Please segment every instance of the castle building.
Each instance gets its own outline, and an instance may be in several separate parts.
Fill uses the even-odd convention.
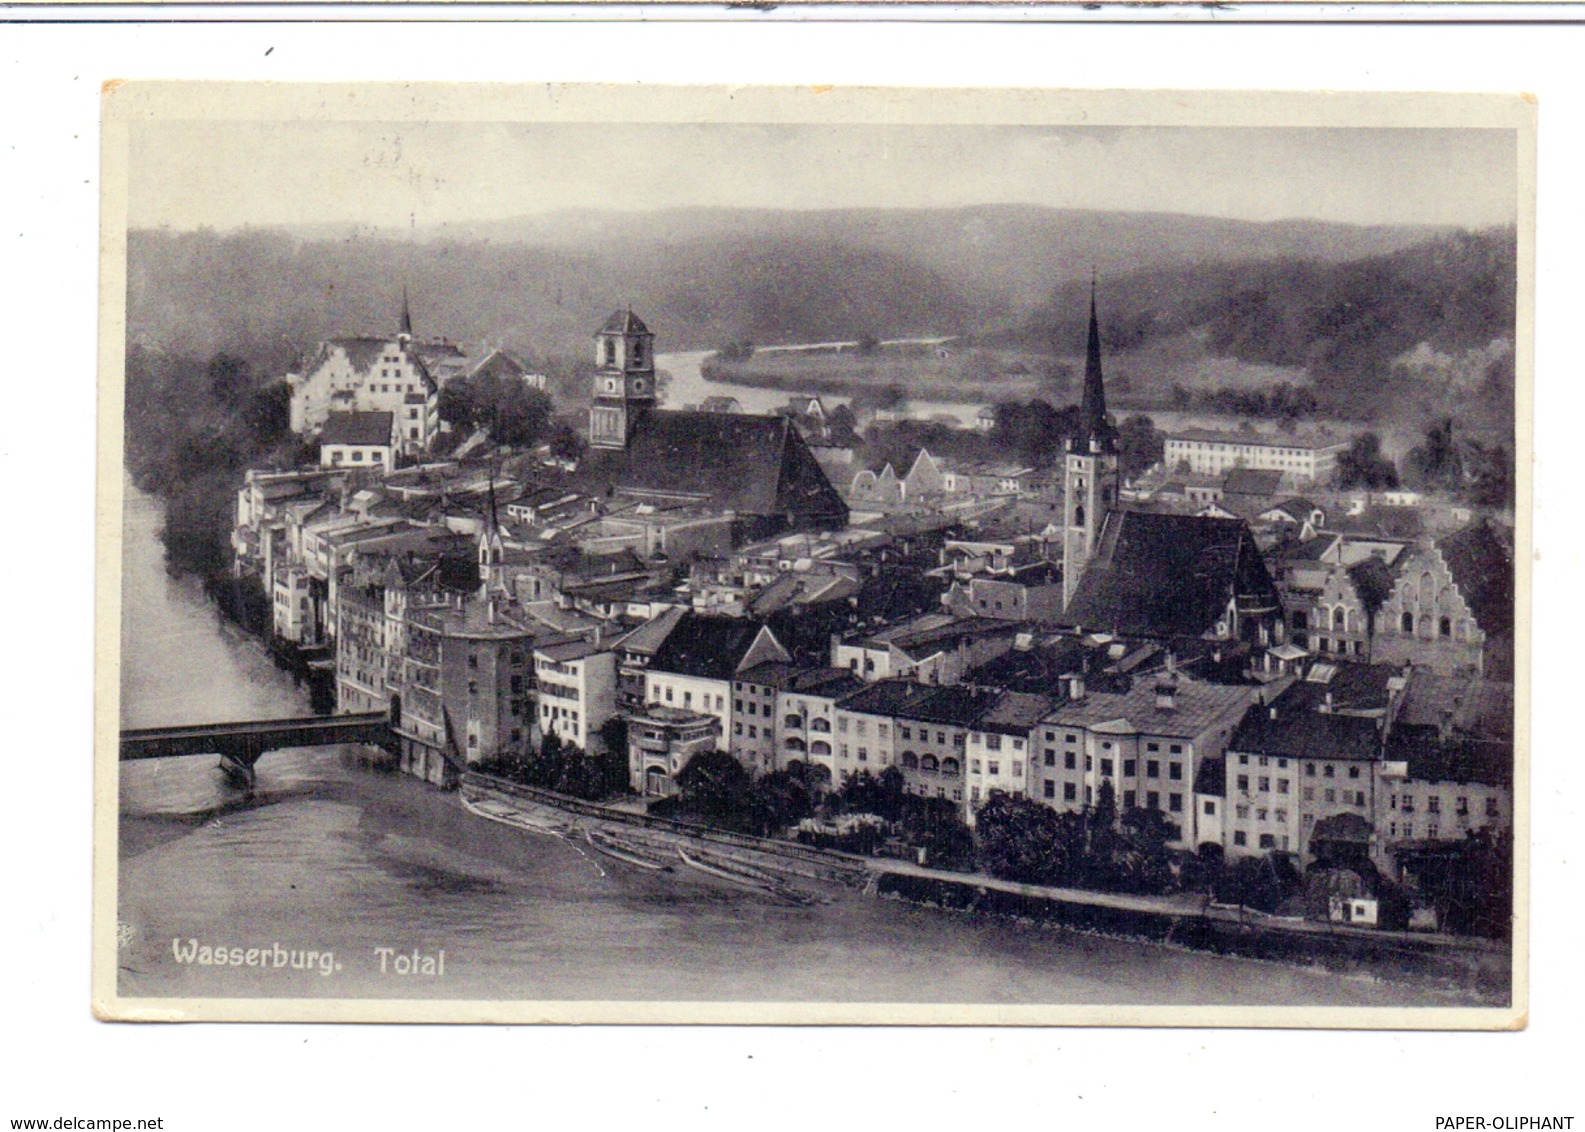
[[[596,367],[589,430],[590,449],[575,472],[576,486],[593,498],[622,498],[655,504],[695,503],[731,515],[734,545],[793,531],[839,529],[847,524],[847,508],[793,423],[787,417],[753,414],[663,410],[657,407],[654,335],[633,311],[618,311],[595,334]]]

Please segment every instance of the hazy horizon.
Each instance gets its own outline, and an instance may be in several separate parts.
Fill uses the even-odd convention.
[[[658,124],[378,123],[300,120],[247,123],[169,119],[140,123],[132,133],[128,226],[177,230],[338,226],[421,232],[579,211],[639,214],[688,208],[813,212],[863,209],[923,211],[998,206],[1180,215],[1256,223],[1302,222],[1488,228],[1517,222],[1517,136],[1512,130],[1354,127],[1140,127]]]

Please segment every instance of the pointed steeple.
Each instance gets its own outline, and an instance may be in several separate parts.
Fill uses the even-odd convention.
[[[1109,449],[1115,440],[1115,433],[1107,417],[1101,359],[1101,346],[1098,325],[1096,294],[1096,275],[1093,269],[1087,343],[1086,364],[1081,404],[1081,437],[1084,442],[1099,441],[1102,449]]]
[[[400,323],[400,335],[410,338],[414,335],[407,287],[404,283],[402,295],[402,303]]]

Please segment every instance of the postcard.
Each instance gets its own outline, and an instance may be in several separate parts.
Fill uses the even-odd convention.
[[[894,88],[133,82],[104,90],[93,1007],[104,1019],[1101,1025],[1498,1029],[1526,1024],[1529,587],[1535,104],[1524,96]]]

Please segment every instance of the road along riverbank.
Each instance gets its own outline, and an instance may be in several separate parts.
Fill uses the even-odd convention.
[[[676,854],[686,864],[793,901],[821,899],[810,881],[922,906],[972,915],[1005,917],[1048,926],[1262,960],[1369,972],[1380,977],[1443,980],[1477,987],[1481,998],[1503,1005],[1511,993],[1511,951],[1496,941],[1438,934],[1395,932],[1265,915],[1254,910],[1215,905],[1197,894],[1148,896],[1022,884],[976,874],[953,873],[891,859],[863,857],[711,829],[575,799],[481,775],[467,775],[462,788],[471,809],[481,804],[513,807],[527,827],[553,828],[565,838],[591,837],[615,845],[653,862]]]

